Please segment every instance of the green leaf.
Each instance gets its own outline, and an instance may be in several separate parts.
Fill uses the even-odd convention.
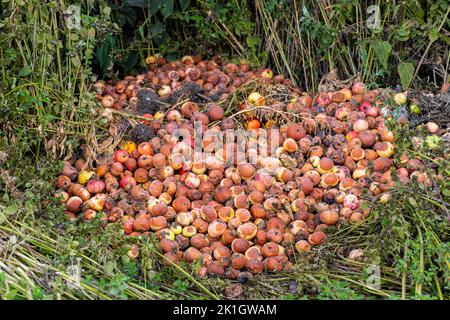
[[[409,28],[402,25],[396,31],[396,38],[400,41],[406,41],[409,39],[410,35],[410,30]]]
[[[25,66],[19,70],[18,76],[21,77],[25,77],[31,74],[32,72],[32,71],[31,67],[27,66]]]
[[[450,189],[444,189],[442,192],[442,194],[446,197],[450,197]]]
[[[14,214],[17,213],[18,209],[19,208],[17,203],[12,204],[11,206],[7,207],[3,210],[3,212],[5,216],[9,216]]]
[[[91,27],[93,28],[89,28],[88,31],[88,35],[90,38],[94,38],[96,34],[96,32],[95,28]]]
[[[37,209],[38,209],[36,205],[33,201],[27,200],[24,205],[26,210],[29,212],[33,213],[37,211]]]
[[[190,0],[179,0],[179,4],[180,4],[181,11],[185,11],[189,6],[191,2]]]
[[[159,9],[165,5],[165,0],[151,0],[149,6],[149,11],[151,16],[155,15],[159,10]]]
[[[401,83],[404,90],[408,89],[413,77],[414,69],[414,65],[411,63],[407,62],[403,62],[398,65],[398,73],[400,77]]]
[[[114,270],[116,265],[115,264],[113,261],[108,261],[105,266],[105,269],[104,269],[107,274],[112,274]]]
[[[439,31],[437,27],[433,28],[432,28],[429,33],[429,38],[431,42],[433,42],[437,40],[439,36]]]
[[[102,76],[103,78],[106,72],[106,67],[108,63],[108,47],[104,44],[96,49],[96,58],[99,64],[100,69]]]
[[[77,68],[81,66],[81,62],[79,57],[80,56],[76,55],[72,57],[71,60],[71,61],[76,68],[77,66]]]
[[[32,294],[33,300],[40,300],[44,298],[44,291],[41,287],[37,287],[37,286],[32,289]]]
[[[105,16],[110,16],[111,12],[111,7],[107,6],[103,8],[103,11],[102,11]]]
[[[373,44],[376,56],[376,57],[380,64],[381,64],[386,70],[388,61],[391,51],[392,48],[389,42],[385,41],[377,41]]]
[[[139,35],[141,40],[142,39],[143,41],[144,37],[144,28],[142,24],[138,29]]]
[[[249,36],[251,35],[247,36],[246,41],[248,47],[254,50],[256,50],[259,46],[261,42],[261,39],[259,37],[255,36]]]
[[[152,35],[157,35],[162,33],[165,29],[165,24],[158,20],[152,25],[151,30]]]
[[[413,197],[409,197],[408,200],[409,203],[414,207],[418,207],[418,205],[416,201]]]
[[[173,12],[174,0],[166,0],[162,6],[161,11],[162,15],[163,13],[164,18],[168,18]]]
[[[5,298],[9,300],[13,300],[16,299],[17,295],[17,290],[15,289],[10,289],[4,296]]]
[[[111,50],[115,45],[115,39],[111,35],[107,35],[104,40],[101,46],[97,48],[96,53],[96,58],[99,64],[99,65],[101,72],[102,77],[104,77],[109,63],[109,54]]]
[[[129,6],[143,8],[147,8],[149,7],[149,3],[153,2],[153,0],[127,0],[123,3]]]

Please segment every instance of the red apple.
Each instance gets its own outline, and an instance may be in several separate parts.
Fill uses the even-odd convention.
[[[125,176],[120,180],[120,187],[123,188],[132,187],[137,185],[137,183],[135,179],[131,176],[127,176],[129,175]]]
[[[359,109],[360,111],[365,113],[366,115],[367,113],[367,112],[371,106],[372,105],[368,102],[365,101],[363,102],[359,105]]]
[[[140,155],[153,155],[153,150],[152,146],[150,142],[142,142],[138,147],[138,151]]]
[[[123,164],[130,158],[129,154],[123,150],[117,150],[114,154],[114,158],[116,162],[119,162]]]

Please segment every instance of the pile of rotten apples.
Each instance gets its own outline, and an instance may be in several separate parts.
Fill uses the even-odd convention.
[[[271,81],[288,86],[292,85],[291,81],[282,75],[274,76],[271,69],[259,69],[251,70],[247,62],[236,63],[228,62],[217,55],[207,62],[199,56],[185,56],[179,60],[168,62],[162,57],[149,56],[146,60],[149,70],[144,74],[140,74],[136,76],[128,76],[116,83],[111,80],[107,82],[101,80],[96,82],[94,86],[97,92],[97,98],[103,107],[136,112],[136,105],[138,101],[138,92],[143,88],[147,88],[163,100],[167,99],[174,104],[174,101],[169,99],[176,92],[181,90],[185,84],[195,85],[201,92],[207,100],[225,99],[238,88],[247,82],[257,79],[263,80],[267,83]],[[155,110],[144,116],[152,116]],[[295,92],[300,92],[300,88],[294,88]]]
[[[199,160],[194,161],[189,157],[194,151],[194,140],[180,141],[173,133],[178,129],[184,129],[194,137],[194,122],[199,121],[203,132],[210,130],[225,136],[225,129],[233,129],[237,125],[234,120],[225,117],[225,112],[219,103],[209,102],[202,105],[190,100],[166,112],[157,112],[145,123],[155,131],[152,139],[142,142],[124,141],[111,157],[101,159],[95,168],[86,168],[86,162],[82,158],[66,161],[56,184],[56,195],[65,205],[67,215],[73,219],[99,219],[105,223],[120,223],[127,236],[145,236],[154,233],[164,254],[166,263],[193,262],[201,259],[200,275],[214,274],[234,279],[240,276],[291,269],[292,255],[307,252],[326,241],[326,229],[344,220],[359,222],[371,213],[360,204],[364,189],[376,197],[394,186],[396,178],[405,184],[413,175],[421,182],[430,183],[420,161],[406,158],[395,168],[392,156],[394,135],[386,128],[380,109],[383,100],[377,91],[367,91],[363,83],[357,82],[350,87],[331,93],[321,93],[314,97],[292,89],[296,98],[281,106],[284,112],[300,115],[290,123],[268,125],[244,112],[249,129],[254,133],[245,142],[265,135],[269,138],[261,146],[268,152],[263,156],[257,154],[255,162],[238,162],[225,146],[211,154],[212,136],[205,135],[201,143],[202,151],[208,152]],[[122,108],[132,101],[140,87],[146,87],[162,96],[169,94],[182,82],[194,81],[205,89],[223,91],[228,94],[249,79],[260,78],[264,81],[288,84],[283,77],[273,75],[270,70],[251,72],[246,65],[226,64],[184,57],[181,61],[166,63],[150,60],[151,70],[142,77],[131,77],[116,84],[97,84],[98,97],[104,107]],[[258,92],[252,92],[240,109],[271,105],[271,99]],[[128,256],[135,258],[139,255],[139,247],[133,247]],[[235,139],[231,149],[236,151],[239,147]],[[429,130],[438,131],[435,126],[429,125]]]

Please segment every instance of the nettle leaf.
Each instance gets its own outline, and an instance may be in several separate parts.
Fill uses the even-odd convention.
[[[165,7],[165,0],[152,0],[150,3],[148,8],[149,8],[150,15],[152,16],[158,12],[164,5]],[[173,1],[174,0],[170,1],[173,2]]]
[[[439,37],[439,30],[436,26],[435,28],[432,28],[429,32],[429,38],[431,42],[432,42],[436,41]]]
[[[417,201],[412,197],[410,197],[409,196],[408,201],[411,205],[412,206],[414,207],[418,207]]]
[[[111,12],[111,7],[107,6],[105,7],[104,7],[102,11],[103,15],[108,16],[110,16]]]
[[[141,40],[143,40],[145,35],[144,34],[144,28],[142,24],[138,29],[138,32]]]
[[[9,216],[17,213],[19,209],[19,207],[17,203],[15,203],[7,207],[3,210],[3,214],[6,216]]]
[[[249,36],[251,35],[247,36],[246,41],[247,45],[251,48],[256,48],[260,45],[261,41],[261,39],[259,37],[255,36]]]
[[[21,77],[25,77],[31,74],[32,72],[32,71],[31,67],[27,66],[25,66],[19,70],[18,76]]]
[[[407,90],[412,80],[414,71],[414,65],[411,63],[407,62],[403,62],[398,65],[398,71],[403,89]]]
[[[376,57],[380,64],[385,68],[387,68],[387,65],[388,61],[392,48],[389,42],[385,41],[377,41],[373,44],[376,56]]]
[[[108,274],[112,274],[115,268],[116,267],[115,262],[111,261],[109,261],[105,264],[104,271]]]
[[[165,18],[169,17],[172,13],[173,12],[174,0],[165,0],[163,4],[161,10],[162,15],[163,13],[164,18]]]
[[[410,29],[402,25],[397,29],[395,34],[396,38],[400,41],[406,41],[409,39],[410,35]]]
[[[40,287],[37,286],[32,289],[32,296],[34,300],[39,300],[44,298],[44,290]]]
[[[99,64],[102,76],[103,77],[105,76],[107,68],[109,64],[109,54],[111,50],[115,45],[115,39],[111,35],[107,35],[104,40],[102,44],[102,46],[98,47],[96,51],[96,58]]]
[[[131,7],[147,8],[149,7],[149,3],[154,1],[148,0],[126,0],[125,2],[124,0],[124,5],[133,6]]]
[[[77,68],[81,66],[81,62],[79,57],[80,56],[76,55],[72,57],[71,56],[71,61],[76,68],[77,66]]]
[[[158,20],[152,25],[151,30],[151,32],[153,35],[157,35],[162,33],[165,29],[165,24]]]
[[[190,6],[191,0],[179,0],[179,4],[182,12],[183,11],[184,11]]]
[[[411,1],[408,5],[411,12],[414,12],[414,18],[420,22],[421,24],[425,24],[424,19],[425,14],[423,9],[422,9],[421,5],[418,0],[415,2]]]

